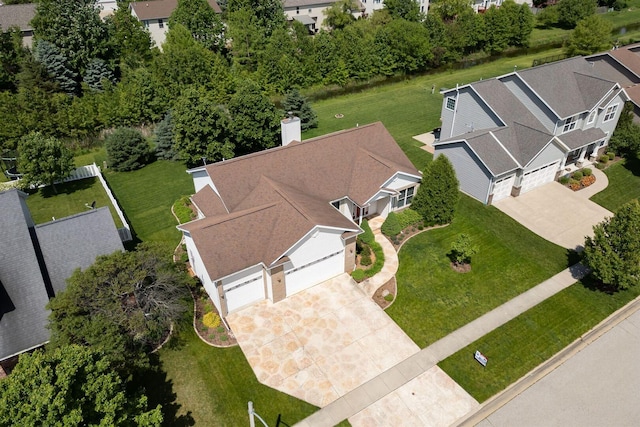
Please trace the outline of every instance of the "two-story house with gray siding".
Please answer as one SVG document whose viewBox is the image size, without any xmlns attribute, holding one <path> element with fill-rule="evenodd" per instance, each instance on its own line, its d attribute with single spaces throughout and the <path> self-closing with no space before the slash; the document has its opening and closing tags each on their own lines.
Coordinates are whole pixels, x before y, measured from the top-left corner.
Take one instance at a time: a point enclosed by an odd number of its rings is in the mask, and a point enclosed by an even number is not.
<svg viewBox="0 0 640 427">
<path fill-rule="evenodd" d="M 434 144 L 435 156 L 444 154 L 451 160 L 460 182 L 461 191 L 487 204 L 511 196 L 516 196 L 558 178 L 566 171 L 574 169 L 594 160 L 604 150 L 615 127 L 627 95 L 618 83 L 600 77 L 583 57 L 577 57 L 477 82 L 443 91 L 441 140 Z"/>
</svg>

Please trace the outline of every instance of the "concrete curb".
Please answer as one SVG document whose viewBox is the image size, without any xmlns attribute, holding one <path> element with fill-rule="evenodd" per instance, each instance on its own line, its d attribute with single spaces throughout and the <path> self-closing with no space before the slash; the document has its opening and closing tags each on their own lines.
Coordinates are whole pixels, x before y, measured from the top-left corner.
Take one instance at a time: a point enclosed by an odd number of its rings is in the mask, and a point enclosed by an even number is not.
<svg viewBox="0 0 640 427">
<path fill-rule="evenodd" d="M 503 391 L 489 399 L 480 406 L 478 410 L 457 421 L 454 425 L 461 427 L 474 426 L 491 415 L 517 396 L 560 366 L 569 359 L 595 341 L 607 332 L 640 309 L 640 296 L 612 314 L 552 357 L 535 368 Z"/>
</svg>

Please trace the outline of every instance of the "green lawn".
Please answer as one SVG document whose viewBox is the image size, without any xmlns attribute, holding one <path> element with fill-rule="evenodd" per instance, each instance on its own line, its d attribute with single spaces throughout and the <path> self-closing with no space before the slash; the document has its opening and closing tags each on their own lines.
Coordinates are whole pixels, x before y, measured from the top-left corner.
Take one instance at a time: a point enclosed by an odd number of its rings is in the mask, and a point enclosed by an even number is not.
<svg viewBox="0 0 640 427">
<path fill-rule="evenodd" d="M 86 205 L 96 201 L 96 207 L 108 206 L 110 210 L 117 228 L 123 227 L 123 225 L 116 212 L 98 178 L 93 177 L 56 185 L 57 195 L 54 194 L 52 187 L 48 186 L 30 193 L 27 202 L 32 217 L 35 223 L 39 224 L 51 221 L 53 217 L 60 218 L 76 214 L 87 211 Z"/>
<path fill-rule="evenodd" d="M 271 426 L 277 426 L 278 415 L 282 416 L 280 425 L 291 425 L 316 411 L 316 407 L 259 383 L 239 347 L 224 349 L 214 348 L 203 343 L 195 334 L 192 328 L 185 328 L 180 335 L 180 345 L 174 349 L 164 348 L 160 351 L 161 364 L 178 397 L 177 404 L 181 405 L 177 415 L 194 419 L 195 425 L 210 426 L 239 426 L 248 425 L 247 402 L 253 401 L 256 412 Z M 258 420 L 255 425 L 261 425 Z"/>
<path fill-rule="evenodd" d="M 482 402 L 505 388 L 554 355 L 615 311 L 622 307 L 640 294 L 640 286 L 611 295 L 589 288 L 589 282 L 585 280 L 586 286 L 581 281 L 548 299 L 441 362 L 439 366 L 478 401 Z M 477 349 L 489 358 L 487 367 L 483 368 L 472 356 Z"/>
<path fill-rule="evenodd" d="M 157 161 L 138 170 L 130 172 L 121 172 L 107 171 L 104 175 L 126 215 L 137 238 L 142 241 L 153 241 L 162 243 L 174 248 L 180 240 L 180 232 L 175 228 L 177 223 L 170 210 L 173 203 L 183 195 L 191 195 L 194 190 L 192 178 L 186 171 L 184 164 L 179 162 Z"/>
<path fill-rule="evenodd" d="M 636 158 L 631 158 L 619 162 L 609 167 L 604 171 L 609 180 L 609 186 L 604 190 L 594 195 L 591 200 L 600 205 L 613 212 L 617 211 L 619 207 L 633 199 L 640 198 L 640 161 Z"/>
<path fill-rule="evenodd" d="M 383 85 L 360 92 L 314 102 L 313 107 L 318 115 L 319 127 L 303 134 L 304 139 L 354 127 L 358 124 L 364 124 L 381 121 L 418 169 L 422 169 L 431 158 L 430 154 L 419 148 L 422 144 L 411 137 L 428 132 L 440 126 L 440 115 L 443 97 L 438 93 L 441 88 L 448 88 L 507 73 L 513 71 L 516 65 L 519 69 L 531 67 L 533 60 L 542 56 L 550 56 L 562 53 L 562 49 L 554 49 L 541 53 L 511 58 L 506 58 L 466 69 L 416 77 L 397 83 Z M 335 114 L 343 114 L 344 118 L 336 119 Z M 431 88 L 435 86 L 435 93 L 431 94 Z"/>
<path fill-rule="evenodd" d="M 399 252 L 399 269 L 397 275 L 398 293 L 396 302 L 387 310 L 387 314 L 421 347 L 425 347 L 460 327 L 545 280 L 568 266 L 567 251 L 537 236 L 495 208 L 484 205 L 466 196 L 462 196 L 453 222 L 450 226 L 425 232 L 408 240 Z M 472 258 L 472 271 L 462 274 L 452 270 L 447 255 L 450 251 L 451 244 L 460 233 L 466 233 L 479 248 L 479 253 Z"/>
</svg>

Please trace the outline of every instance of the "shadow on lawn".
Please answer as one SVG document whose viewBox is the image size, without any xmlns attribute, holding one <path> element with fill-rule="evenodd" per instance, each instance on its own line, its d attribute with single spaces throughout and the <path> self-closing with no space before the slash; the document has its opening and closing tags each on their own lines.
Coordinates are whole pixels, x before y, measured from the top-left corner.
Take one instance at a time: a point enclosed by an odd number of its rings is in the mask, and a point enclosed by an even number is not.
<svg viewBox="0 0 640 427">
<path fill-rule="evenodd" d="M 56 193 L 51 185 L 48 185 L 38 190 L 34 191 L 34 193 L 39 191 L 43 198 L 48 198 L 53 197 L 60 194 L 71 194 L 77 191 L 84 190 L 91 188 L 96 182 L 97 178 L 92 177 L 69 182 L 56 184 L 55 187 Z M 86 202 L 91 204 L 91 199 Z"/>
<path fill-rule="evenodd" d="M 151 366 L 147 369 L 140 373 L 139 381 L 135 381 L 144 387 L 149 400 L 149 407 L 152 408 L 159 404 L 162 406 L 162 411 L 164 418 L 163 425 L 170 426 L 184 427 L 195 425 L 195 421 L 192 416 L 190 411 L 186 414 L 178 416 L 178 412 L 181 406 L 176 401 L 177 396 L 173 389 L 173 384 L 171 380 L 167 379 L 167 375 L 162 368 L 162 364 L 157 354 L 151 354 L 149 357 Z"/>
<path fill-rule="evenodd" d="M 629 156 L 626 160 L 624 164 L 624 168 L 628 170 L 635 176 L 640 176 L 640 160 L 638 157 L 634 156 Z"/>
<path fill-rule="evenodd" d="M 608 295 L 613 295 L 619 292 L 619 290 L 616 286 L 612 285 L 608 285 L 603 283 L 591 274 L 590 274 L 581 280 L 581 282 L 586 289 L 596 292 L 600 292 L 604 293 Z"/>
</svg>

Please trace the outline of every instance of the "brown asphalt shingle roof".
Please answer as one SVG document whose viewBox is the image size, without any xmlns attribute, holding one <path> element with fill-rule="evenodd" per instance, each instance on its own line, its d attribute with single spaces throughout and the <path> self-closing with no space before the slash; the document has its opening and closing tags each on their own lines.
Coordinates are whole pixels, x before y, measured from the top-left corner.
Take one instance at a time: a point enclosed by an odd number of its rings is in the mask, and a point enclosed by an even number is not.
<svg viewBox="0 0 640 427">
<path fill-rule="evenodd" d="M 205 186 L 190 198 L 194 204 L 202 213 L 206 217 L 221 215 L 228 213 L 228 212 L 221 199 L 213 190 L 210 186 Z"/>
<path fill-rule="evenodd" d="M 414 175 L 420 175 L 381 123 L 376 123 L 288 145 L 209 165 L 206 169 L 229 212 L 190 222 L 179 227 L 191 234 L 211 279 L 215 280 L 260 263 L 270 266 L 277 262 L 291 247 L 317 226 L 329 227 L 345 232 L 359 232 L 359 228 L 329 203 L 347 196 L 362 205 L 380 190 L 383 184 L 398 171 Z M 207 185 L 192 198 L 201 211 L 218 212 L 220 207 L 204 201 L 206 197 L 217 196 Z"/>
</svg>

